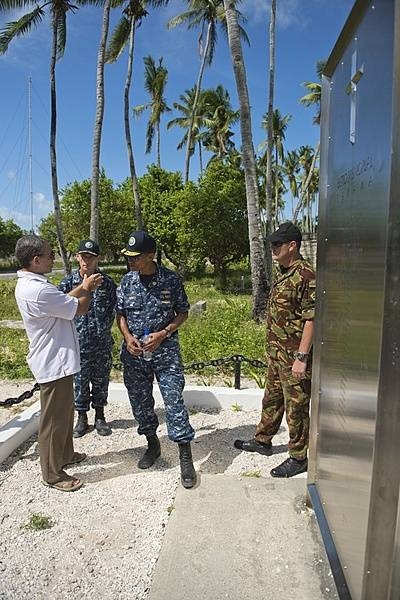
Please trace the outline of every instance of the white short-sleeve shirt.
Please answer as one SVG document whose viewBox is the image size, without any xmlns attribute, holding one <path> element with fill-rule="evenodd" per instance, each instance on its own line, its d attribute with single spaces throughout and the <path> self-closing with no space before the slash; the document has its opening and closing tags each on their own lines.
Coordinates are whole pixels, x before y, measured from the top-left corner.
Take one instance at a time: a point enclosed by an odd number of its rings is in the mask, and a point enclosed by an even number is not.
<svg viewBox="0 0 400 600">
<path fill-rule="evenodd" d="M 79 344 L 73 320 L 78 308 L 78 299 L 61 292 L 42 275 L 23 270 L 17 272 L 18 280 L 15 291 L 16 300 L 23 320 L 30 345 L 27 360 L 29 366 L 37 382 L 44 383 L 74 374 L 80 370 Z"/>
</svg>

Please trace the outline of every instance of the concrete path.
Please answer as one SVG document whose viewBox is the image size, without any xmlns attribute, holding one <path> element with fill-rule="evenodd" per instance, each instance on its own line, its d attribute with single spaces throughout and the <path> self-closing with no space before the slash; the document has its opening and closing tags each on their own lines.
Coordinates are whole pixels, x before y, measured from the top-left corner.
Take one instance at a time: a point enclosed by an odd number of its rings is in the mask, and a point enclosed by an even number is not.
<svg viewBox="0 0 400 600">
<path fill-rule="evenodd" d="M 284 480 L 218 475 L 201 475 L 201 484 L 189 492 L 179 487 L 155 571 L 148 600 L 290 600 L 332 600 L 338 597 L 313 512 L 305 506 L 306 482 L 304 478 Z"/>
</svg>

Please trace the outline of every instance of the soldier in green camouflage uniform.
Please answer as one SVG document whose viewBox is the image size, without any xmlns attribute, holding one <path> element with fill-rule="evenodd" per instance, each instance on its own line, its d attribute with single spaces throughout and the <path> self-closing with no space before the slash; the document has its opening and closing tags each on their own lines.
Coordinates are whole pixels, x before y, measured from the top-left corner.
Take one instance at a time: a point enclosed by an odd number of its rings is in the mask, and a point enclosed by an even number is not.
<svg viewBox="0 0 400 600">
<path fill-rule="evenodd" d="M 273 259 L 279 264 L 280 275 L 272 288 L 268 304 L 267 319 L 267 353 L 268 365 L 266 385 L 263 401 L 261 421 L 257 426 L 254 440 L 235 440 L 235 447 L 242 450 L 259 453 L 267 456 L 272 454 L 272 438 L 278 432 L 285 410 L 289 431 L 289 458 L 270 472 L 273 477 L 290 477 L 307 470 L 307 455 L 309 431 L 309 408 L 311 388 L 311 360 L 310 353 L 312 342 L 315 295 L 315 274 L 310 264 L 303 259 L 299 252 L 301 241 L 301 231 L 291 223 L 284 223 L 270 237 Z"/>
</svg>

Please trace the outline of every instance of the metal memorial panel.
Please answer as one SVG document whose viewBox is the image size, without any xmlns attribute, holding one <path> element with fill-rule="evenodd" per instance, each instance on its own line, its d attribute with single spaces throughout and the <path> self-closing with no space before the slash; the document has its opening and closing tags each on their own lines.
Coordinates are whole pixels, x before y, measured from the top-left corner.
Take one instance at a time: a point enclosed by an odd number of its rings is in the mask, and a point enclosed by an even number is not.
<svg viewBox="0 0 400 600">
<path fill-rule="evenodd" d="M 312 433 L 315 437 L 310 453 L 310 479 L 316 486 L 351 596 L 354 600 L 362 598 L 373 472 L 374 445 L 381 363 L 382 331 L 384 315 L 387 239 L 391 174 L 394 21 L 395 0 L 367 1 L 357 3 L 328 62 L 323 83 L 322 144 L 317 277 L 317 316 L 314 352 L 313 411 Z"/>
</svg>

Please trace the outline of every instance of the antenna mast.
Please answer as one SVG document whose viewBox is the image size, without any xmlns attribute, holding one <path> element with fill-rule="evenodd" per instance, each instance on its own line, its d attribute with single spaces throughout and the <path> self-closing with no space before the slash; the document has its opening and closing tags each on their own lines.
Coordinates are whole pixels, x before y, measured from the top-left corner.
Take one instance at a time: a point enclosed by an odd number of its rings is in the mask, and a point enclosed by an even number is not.
<svg viewBox="0 0 400 600">
<path fill-rule="evenodd" d="M 33 207 L 33 203 L 32 164 L 32 100 L 32 81 L 30 76 L 28 82 L 28 152 L 29 174 L 30 198 L 30 205 L 31 227 L 31 233 L 34 233 L 34 222 Z"/>
</svg>

